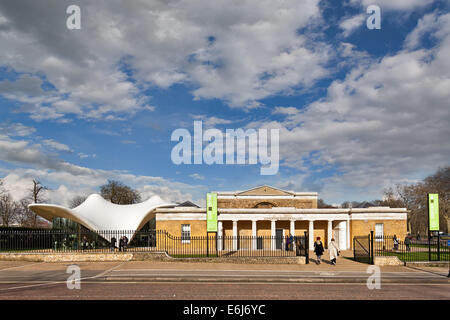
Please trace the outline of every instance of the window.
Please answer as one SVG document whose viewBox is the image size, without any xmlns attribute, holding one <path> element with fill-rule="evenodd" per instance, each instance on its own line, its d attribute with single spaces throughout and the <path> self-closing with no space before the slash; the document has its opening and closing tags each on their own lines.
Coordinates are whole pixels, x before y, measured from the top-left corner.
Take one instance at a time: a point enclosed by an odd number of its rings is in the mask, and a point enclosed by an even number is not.
<svg viewBox="0 0 450 320">
<path fill-rule="evenodd" d="M 383 240 L 384 231 L 384 227 L 383 223 L 379 223 L 375 225 L 375 241 L 380 242 L 384 241 Z"/>
<path fill-rule="evenodd" d="M 191 228 L 189 224 L 182 224 L 181 227 L 181 242 L 184 243 L 190 243 L 191 233 Z"/>
</svg>

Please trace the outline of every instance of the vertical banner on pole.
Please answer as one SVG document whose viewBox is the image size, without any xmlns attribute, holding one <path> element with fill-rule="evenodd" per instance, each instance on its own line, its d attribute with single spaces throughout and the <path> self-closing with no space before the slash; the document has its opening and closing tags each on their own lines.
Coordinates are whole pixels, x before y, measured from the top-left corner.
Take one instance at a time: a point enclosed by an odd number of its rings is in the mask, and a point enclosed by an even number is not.
<svg viewBox="0 0 450 320">
<path fill-rule="evenodd" d="M 217 208 L 217 193 L 207 193 L 207 232 L 217 232 L 218 230 Z"/>
<path fill-rule="evenodd" d="M 429 230 L 432 231 L 439 231 L 439 203 L 438 194 L 433 194 L 429 193 L 428 196 L 428 201 L 429 221 Z"/>
</svg>

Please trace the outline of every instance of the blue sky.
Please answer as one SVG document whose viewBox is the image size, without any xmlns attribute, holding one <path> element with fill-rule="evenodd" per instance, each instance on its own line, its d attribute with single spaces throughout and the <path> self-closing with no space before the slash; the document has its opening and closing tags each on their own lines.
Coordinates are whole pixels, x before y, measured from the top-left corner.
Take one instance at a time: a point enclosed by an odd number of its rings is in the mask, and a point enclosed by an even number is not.
<svg viewBox="0 0 450 320">
<path fill-rule="evenodd" d="M 144 199 L 156 194 L 169 201 L 191 200 L 202 203 L 206 192 L 240 190 L 264 184 L 297 191 L 316 191 L 329 203 L 380 198 L 384 188 L 400 183 L 416 182 L 449 163 L 450 18 L 448 1 L 414 0 L 278 1 L 175 1 L 167 2 L 115 1 L 19 1 L 0 3 L 0 177 L 16 199 L 23 197 L 32 179 L 37 178 L 50 187 L 48 197 L 51 202 L 66 204 L 76 195 L 93 193 L 109 179 L 120 180 L 142 192 Z M 203 120 L 204 127 L 220 129 L 279 129 L 280 167 L 277 175 L 260 175 L 260 165 L 174 165 L 170 156 L 175 143 L 169 138 L 175 129 L 184 128 L 193 133 L 193 120 Z M 81 9 L 81 30 L 67 30 L 66 7 L 76 3 Z M 366 27 L 367 7 L 376 3 L 381 9 L 381 30 L 370 30 Z"/>
</svg>

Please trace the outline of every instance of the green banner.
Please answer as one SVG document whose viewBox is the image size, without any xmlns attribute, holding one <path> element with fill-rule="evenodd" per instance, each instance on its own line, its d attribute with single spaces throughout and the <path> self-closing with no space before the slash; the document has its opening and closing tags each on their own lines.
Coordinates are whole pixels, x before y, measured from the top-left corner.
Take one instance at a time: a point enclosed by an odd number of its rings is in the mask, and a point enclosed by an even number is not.
<svg viewBox="0 0 450 320">
<path fill-rule="evenodd" d="M 438 194 L 430 194 L 432 193 L 428 194 L 428 200 L 429 220 L 429 230 L 432 231 L 439 231 L 439 205 Z"/>
<path fill-rule="evenodd" d="M 217 214 L 217 194 L 215 193 L 207 193 L 207 232 L 217 232 L 218 225 Z"/>
</svg>

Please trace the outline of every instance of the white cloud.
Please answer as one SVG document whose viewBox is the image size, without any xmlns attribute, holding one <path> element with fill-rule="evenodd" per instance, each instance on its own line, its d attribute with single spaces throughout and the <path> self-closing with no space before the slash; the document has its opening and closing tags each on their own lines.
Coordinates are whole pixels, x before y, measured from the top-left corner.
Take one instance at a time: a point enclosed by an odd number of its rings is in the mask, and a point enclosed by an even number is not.
<svg viewBox="0 0 450 320">
<path fill-rule="evenodd" d="M 166 88 L 176 83 L 186 83 L 192 86 L 195 99 L 221 99 L 233 106 L 253 108 L 259 104 L 256 100 L 278 93 L 285 94 L 298 87 L 308 87 L 329 73 L 324 66 L 330 55 L 330 48 L 320 43 L 311 41 L 309 36 L 296 32 L 322 19 L 317 0 L 275 2 L 271 0 L 248 0 L 243 2 L 175 0 L 169 3 L 157 1 L 130 1 L 125 4 L 117 1 L 78 1 L 82 11 L 82 30 L 66 30 L 64 10 L 71 1 L 57 1 L 43 0 L 38 2 L 29 0 L 18 3 L 0 4 L 0 13 L 4 18 L 6 26 L 0 34 L 3 49 L 0 53 L 0 63 L 17 71 L 43 75 L 56 89 L 38 95 L 37 78 L 33 80 L 34 95 L 10 95 L 11 99 L 22 102 L 35 120 L 62 119 L 69 113 L 78 117 L 108 120 L 120 120 L 141 111 L 154 109 L 147 97 L 143 95 L 143 89 L 154 87 Z M 124 71 L 124 66 L 128 66 L 137 82 L 130 81 L 128 73 Z"/>
<path fill-rule="evenodd" d="M 142 192 L 143 201 L 152 195 L 158 195 L 166 201 L 194 200 L 201 199 L 205 190 L 203 186 L 178 182 L 160 177 L 137 175 L 132 174 L 126 171 L 93 169 L 76 165 L 48 155 L 42 150 L 40 144 L 33 144 L 24 140 L 16 140 L 0 135 L 0 160 L 12 163 L 20 167 L 8 170 L 0 168 L 0 174 L 4 175 L 3 181 L 15 200 L 19 200 L 27 195 L 32 179 L 37 179 L 51 188 L 46 193 L 51 203 L 69 205 L 69 201 L 75 195 L 99 192 L 98 187 L 106 183 L 108 179 L 120 181 Z M 23 168 L 30 165 L 34 168 Z"/>
<path fill-rule="evenodd" d="M 97 156 L 96 154 L 92 154 L 78 153 L 78 155 L 80 159 L 91 158 L 96 158 Z"/>
<path fill-rule="evenodd" d="M 212 116 L 200 115 L 192 115 L 192 118 L 195 120 L 201 120 L 204 127 L 208 127 L 209 128 L 214 127 L 218 125 L 229 124 L 233 123 L 233 121 Z"/>
<path fill-rule="evenodd" d="M 430 5 L 435 0 L 393 0 L 395 1 L 389 0 L 379 0 L 375 1 L 371 0 L 350 0 L 350 3 L 361 5 L 367 7 L 370 5 L 376 5 L 380 6 L 382 10 L 402 10 L 409 11 Z"/>
<path fill-rule="evenodd" d="M 354 195 L 362 190 L 369 195 L 379 194 L 383 187 L 402 180 L 406 176 L 418 177 L 433 173 L 440 166 L 447 165 L 450 158 L 450 144 L 448 140 L 450 133 L 450 115 L 449 111 L 450 91 L 450 14 L 432 17 L 429 21 L 434 21 L 440 28 L 427 28 L 434 31 L 433 35 L 439 42 L 431 49 L 404 50 L 380 60 L 373 60 L 371 64 L 356 67 L 342 80 L 335 80 L 329 87 L 326 97 L 311 104 L 302 113 L 292 112 L 281 122 L 254 122 L 249 126 L 260 127 L 275 127 L 280 129 L 280 158 L 286 165 L 308 171 L 314 166 L 338 171 L 336 175 L 322 180 L 325 186 L 322 192 L 337 196 L 339 190 L 341 197 L 350 192 Z"/>
<path fill-rule="evenodd" d="M 364 23 L 367 17 L 365 14 L 361 14 L 348 18 L 343 19 L 339 25 L 340 28 L 344 31 L 343 33 L 344 37 L 347 37 L 352 33 L 358 28 L 365 28 L 365 23 Z"/>
<path fill-rule="evenodd" d="M 73 151 L 70 147 L 62 143 L 56 141 L 52 139 L 46 139 L 42 140 L 43 143 L 52 149 L 59 151 L 67 152 L 72 153 Z"/>
<path fill-rule="evenodd" d="M 2 122 L 4 123 L 0 123 L 0 134 L 2 134 L 8 136 L 14 136 L 23 137 L 28 136 L 37 131 L 34 127 L 30 127 L 22 124 L 23 123 L 16 123 Z"/>
<path fill-rule="evenodd" d="M 188 176 L 196 180 L 204 180 L 205 178 L 204 176 L 197 173 L 195 173 Z"/>
<path fill-rule="evenodd" d="M 272 114 L 290 115 L 295 115 L 300 113 L 300 110 L 294 107 L 287 107 L 277 106 L 273 109 Z"/>
</svg>

